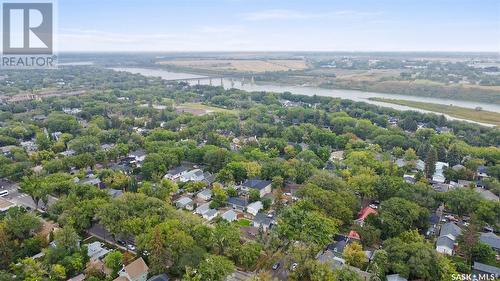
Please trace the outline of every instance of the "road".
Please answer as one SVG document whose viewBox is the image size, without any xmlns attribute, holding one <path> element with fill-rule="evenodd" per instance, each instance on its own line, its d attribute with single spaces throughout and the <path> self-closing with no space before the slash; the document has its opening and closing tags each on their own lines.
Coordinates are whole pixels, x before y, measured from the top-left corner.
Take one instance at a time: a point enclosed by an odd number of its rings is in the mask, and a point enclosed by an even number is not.
<svg viewBox="0 0 500 281">
<path fill-rule="evenodd" d="M 137 253 L 117 243 L 114 239 L 111 233 L 110 233 L 100 224 L 93 224 L 92 227 L 87 230 L 87 233 L 92 236 L 96 237 L 125 251 L 127 251 L 135 255 L 137 255 Z M 133 242 L 134 241 L 126 240 L 127 244 L 131 244 L 135 246 Z"/>
<path fill-rule="evenodd" d="M 40 201 L 37 207 L 35 203 L 31 197 L 27 194 L 20 192 L 18 184 L 16 183 L 4 180 L 0 180 L 0 191 L 6 190 L 10 193 L 6 196 L 4 198 L 16 204 L 16 205 L 24 207 L 33 210 L 37 209 L 38 211 L 43 212 L 46 207 L 44 203 Z M 48 206 L 50 206 L 59 200 L 56 197 L 48 195 Z"/>
</svg>

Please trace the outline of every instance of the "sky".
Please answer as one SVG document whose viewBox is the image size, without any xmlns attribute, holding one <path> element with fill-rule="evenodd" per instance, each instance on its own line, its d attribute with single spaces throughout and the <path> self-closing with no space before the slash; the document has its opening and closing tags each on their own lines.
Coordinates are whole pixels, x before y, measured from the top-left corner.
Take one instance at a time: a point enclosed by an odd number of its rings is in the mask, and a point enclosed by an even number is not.
<svg viewBox="0 0 500 281">
<path fill-rule="evenodd" d="M 500 0 L 300 0 L 108 0 L 58 0 L 57 38 L 59 51 L 105 51 L 109 52 L 120 51 L 132 52 L 137 51 L 161 52 L 180 51 L 479 51 L 500 52 Z"/>
</svg>

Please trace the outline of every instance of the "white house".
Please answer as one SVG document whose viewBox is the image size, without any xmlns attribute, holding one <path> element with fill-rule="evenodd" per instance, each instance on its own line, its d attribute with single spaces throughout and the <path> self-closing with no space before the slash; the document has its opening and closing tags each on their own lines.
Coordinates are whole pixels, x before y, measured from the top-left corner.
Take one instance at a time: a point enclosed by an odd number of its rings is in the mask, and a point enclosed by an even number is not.
<svg viewBox="0 0 500 281">
<path fill-rule="evenodd" d="M 164 177 L 165 179 L 169 179 L 173 181 L 177 181 L 180 177 L 184 175 L 188 172 L 188 168 L 183 166 L 178 166 L 180 167 L 177 167 L 168 171 L 166 175 Z"/>
<path fill-rule="evenodd" d="M 454 223 L 449 222 L 441 226 L 440 235 L 436 242 L 436 250 L 437 252 L 449 255 L 453 255 L 456 241 L 458 237 L 462 232 L 460 228 Z"/>
<path fill-rule="evenodd" d="M 449 167 L 448 163 L 440 162 L 436 162 L 435 167 L 435 172 L 432 178 L 433 181 L 439 183 L 444 183 L 446 179 L 443 173 L 446 167 L 447 168 Z"/>
<path fill-rule="evenodd" d="M 105 256 L 109 251 L 109 250 L 103 247 L 104 244 L 98 241 L 97 241 L 87 245 L 87 253 L 90 259 L 90 261 L 95 261 Z"/>
<path fill-rule="evenodd" d="M 233 210 L 229 210 L 225 212 L 222 216 L 222 218 L 228 221 L 228 222 L 232 222 L 236 220 L 237 218 L 237 214 Z"/>
<path fill-rule="evenodd" d="M 213 209 L 210 209 L 202 215 L 203 218 L 209 221 L 210 221 L 215 218 L 216 218 L 218 214 L 217 210 Z"/>
<path fill-rule="evenodd" d="M 212 195 L 212 191 L 209 189 L 205 189 L 201 191 L 197 194 L 197 198 L 198 198 L 202 200 L 207 201 L 211 199 Z"/>
<path fill-rule="evenodd" d="M 193 210 L 194 206 L 193 205 L 193 200 L 187 197 L 180 197 L 176 202 L 176 207 L 179 208 L 184 208 L 188 210 Z"/>
<path fill-rule="evenodd" d="M 196 181 L 194 182 L 202 181 L 205 179 L 203 171 L 200 169 L 195 169 L 187 172 L 179 177 L 179 181 L 181 182 Z"/>
<path fill-rule="evenodd" d="M 255 201 L 257 202 L 250 203 L 247 207 L 247 212 L 253 215 L 254 216 L 256 216 L 259 211 L 263 208 L 263 205 L 261 201 Z"/>
<path fill-rule="evenodd" d="M 271 188 L 272 182 L 267 180 L 251 179 L 247 179 L 240 187 L 240 189 L 244 191 L 250 191 L 251 189 L 255 189 L 259 191 L 260 197 L 262 197 L 269 193 L 271 193 Z"/>
<path fill-rule="evenodd" d="M 208 203 L 205 203 L 201 205 L 200 205 L 196 208 L 194 213 L 196 214 L 203 215 L 210 210 L 210 202 L 206 202 Z"/>
</svg>

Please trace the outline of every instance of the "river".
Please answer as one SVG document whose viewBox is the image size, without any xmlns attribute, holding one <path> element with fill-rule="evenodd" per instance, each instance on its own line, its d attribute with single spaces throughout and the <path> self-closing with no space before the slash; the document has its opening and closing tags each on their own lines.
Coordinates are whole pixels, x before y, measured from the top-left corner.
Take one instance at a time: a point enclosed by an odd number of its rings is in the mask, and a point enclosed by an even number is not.
<svg viewBox="0 0 500 281">
<path fill-rule="evenodd" d="M 393 99 L 398 99 L 456 106 L 474 109 L 480 106 L 483 110 L 495 112 L 500 112 L 500 105 L 494 104 L 489 104 L 477 102 L 413 96 L 360 91 L 335 89 L 327 89 L 316 87 L 284 85 L 273 83 L 256 84 L 249 81 L 244 81 L 241 79 L 231 79 L 226 78 L 222 79 L 212 79 L 212 85 L 219 86 L 222 84 L 226 89 L 233 88 L 249 91 L 284 92 L 288 91 L 294 94 L 313 96 L 311 95 L 325 96 L 359 101 L 400 110 L 412 110 L 420 112 L 432 112 L 430 111 L 399 105 L 369 100 L 369 98 L 374 97 Z M 199 77 L 199 83 L 205 85 L 210 84 L 210 79 L 205 76 L 187 73 L 173 72 L 160 69 L 138 68 L 111 68 L 116 71 L 123 71 L 150 76 L 160 77 L 165 80 L 195 79 Z M 466 121 L 491 127 L 495 125 L 480 122 L 452 117 L 448 115 L 435 112 L 445 116 L 449 119 Z M 198 83 L 197 79 L 188 82 L 193 85 Z"/>
</svg>

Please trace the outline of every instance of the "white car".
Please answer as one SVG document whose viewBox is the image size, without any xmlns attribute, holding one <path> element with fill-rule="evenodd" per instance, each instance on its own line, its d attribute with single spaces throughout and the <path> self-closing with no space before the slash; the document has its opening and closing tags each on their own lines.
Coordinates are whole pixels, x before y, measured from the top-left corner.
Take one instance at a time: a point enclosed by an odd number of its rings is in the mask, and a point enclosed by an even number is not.
<svg viewBox="0 0 500 281">
<path fill-rule="evenodd" d="M 295 271 L 298 265 L 297 263 L 293 263 L 291 266 L 291 270 L 290 268 L 291 271 Z"/>
</svg>

